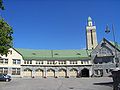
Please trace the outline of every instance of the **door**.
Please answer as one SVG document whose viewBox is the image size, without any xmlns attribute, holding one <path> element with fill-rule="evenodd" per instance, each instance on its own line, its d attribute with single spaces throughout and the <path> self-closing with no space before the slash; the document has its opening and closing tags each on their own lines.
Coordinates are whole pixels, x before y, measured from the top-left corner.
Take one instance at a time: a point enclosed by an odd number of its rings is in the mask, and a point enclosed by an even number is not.
<svg viewBox="0 0 120 90">
<path fill-rule="evenodd" d="M 51 69 L 48 69 L 47 72 L 47 77 L 54 77 L 55 75 L 55 70 Z"/>
<path fill-rule="evenodd" d="M 60 69 L 59 71 L 59 75 L 58 73 L 59 77 L 65 77 L 66 75 L 66 70 L 64 69 Z"/>
<path fill-rule="evenodd" d="M 43 77 L 43 70 L 39 69 L 37 69 L 35 73 L 35 76 L 38 77 Z"/>
<path fill-rule="evenodd" d="M 76 77 L 77 75 L 78 70 L 74 69 L 71 69 L 69 73 L 69 76 L 72 77 Z"/>
<path fill-rule="evenodd" d="M 30 69 L 24 69 L 23 74 L 24 77 L 32 77 L 32 70 Z"/>
</svg>

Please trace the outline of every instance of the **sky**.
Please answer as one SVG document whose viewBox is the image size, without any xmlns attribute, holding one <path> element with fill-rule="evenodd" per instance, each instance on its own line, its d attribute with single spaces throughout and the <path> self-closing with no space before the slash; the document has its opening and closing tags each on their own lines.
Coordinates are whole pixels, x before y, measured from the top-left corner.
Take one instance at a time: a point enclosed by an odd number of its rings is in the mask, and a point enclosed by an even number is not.
<svg viewBox="0 0 120 90">
<path fill-rule="evenodd" d="M 5 21 L 9 23 L 9 25 L 13 27 L 14 32 L 13 37 L 14 38 L 13 43 L 14 48 L 18 48 L 37 49 L 85 49 L 86 47 L 86 39 L 85 28 L 87 24 L 87 18 L 90 16 L 95 24 L 97 28 L 96 30 L 98 43 L 101 41 L 103 37 L 113 42 L 112 24 L 114 24 L 115 38 L 116 42 L 120 43 L 120 0 L 3 0 L 4 2 L 5 9 L 4 11 L 0 11 L 1 16 L 5 19 Z M 108 34 L 105 33 L 105 28 L 108 23 L 110 29 L 110 33 Z"/>
</svg>

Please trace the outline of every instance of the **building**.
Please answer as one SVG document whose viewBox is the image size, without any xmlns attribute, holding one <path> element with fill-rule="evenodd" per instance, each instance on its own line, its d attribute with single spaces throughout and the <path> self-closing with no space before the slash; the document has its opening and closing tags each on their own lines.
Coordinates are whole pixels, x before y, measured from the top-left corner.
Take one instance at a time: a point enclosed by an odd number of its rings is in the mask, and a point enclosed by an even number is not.
<svg viewBox="0 0 120 90">
<path fill-rule="evenodd" d="M 86 49 L 90 50 L 88 49 L 94 49 L 97 45 L 98 44 L 97 41 L 96 30 L 96 26 L 94 25 L 91 17 L 88 17 L 88 19 L 86 29 Z"/>
<path fill-rule="evenodd" d="M 112 43 L 114 42 L 110 42 L 104 38 L 103 39 L 96 47 L 91 53 L 91 60 L 93 64 L 92 66 L 93 70 L 94 77 L 95 76 L 107 76 L 111 75 L 111 71 L 115 68 L 116 68 L 116 57 L 115 57 L 117 54 L 117 62 L 119 67 L 120 67 L 119 63 L 120 55 L 120 47 L 119 45 L 115 47 L 116 46 Z"/>
<path fill-rule="evenodd" d="M 6 73 L 11 75 L 14 77 L 45 77 L 43 78 L 50 77 L 56 77 L 54 78 L 61 77 L 80 77 L 99 76 L 107 76 L 111 74 L 110 71 L 114 68 L 116 63 L 115 60 L 115 50 L 119 59 L 120 57 L 120 50 L 119 46 L 115 48 L 115 45 L 104 38 L 103 39 L 98 45 L 97 43 L 96 26 L 94 25 L 92 20 L 91 17 L 88 17 L 88 20 L 86 28 L 86 45 L 87 49 L 75 50 L 42 50 L 22 49 L 18 49 L 10 48 L 7 56 L 3 55 L 4 56 L 0 56 L 0 73 Z"/>
<path fill-rule="evenodd" d="M 0 56 L 0 73 L 3 73 L 12 75 L 13 77 L 16 76 L 20 76 L 21 74 L 21 63 L 23 63 L 23 58 L 21 54 L 16 50 L 12 48 L 11 49 L 10 47 L 9 52 L 7 56 L 4 56 L 6 55 Z"/>
</svg>

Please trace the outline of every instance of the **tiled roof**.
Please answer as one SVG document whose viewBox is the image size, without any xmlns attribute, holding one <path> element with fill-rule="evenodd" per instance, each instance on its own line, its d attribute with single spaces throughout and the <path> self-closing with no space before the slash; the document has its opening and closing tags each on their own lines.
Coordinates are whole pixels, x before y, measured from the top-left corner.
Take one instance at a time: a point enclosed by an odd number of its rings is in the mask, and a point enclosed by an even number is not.
<svg viewBox="0 0 120 90">
<path fill-rule="evenodd" d="M 80 50 L 40 50 L 26 49 L 21 49 L 17 48 L 16 50 L 20 53 L 21 53 L 24 59 L 27 60 L 33 59 L 38 60 L 72 60 L 85 59 L 89 59 L 89 55 L 91 51 L 90 50 L 88 51 L 84 49 Z"/>
</svg>

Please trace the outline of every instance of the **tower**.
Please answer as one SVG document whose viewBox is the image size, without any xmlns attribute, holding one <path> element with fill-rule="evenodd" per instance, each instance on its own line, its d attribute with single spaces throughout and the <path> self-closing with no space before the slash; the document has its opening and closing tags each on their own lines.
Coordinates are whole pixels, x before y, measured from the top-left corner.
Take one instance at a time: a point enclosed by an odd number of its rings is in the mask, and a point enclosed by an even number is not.
<svg viewBox="0 0 120 90">
<path fill-rule="evenodd" d="M 93 25 L 92 19 L 93 18 L 89 17 L 88 18 L 86 29 L 86 46 L 88 50 L 90 49 L 94 49 L 97 45 L 97 40 L 96 31 L 96 27 L 97 26 Z"/>
</svg>

